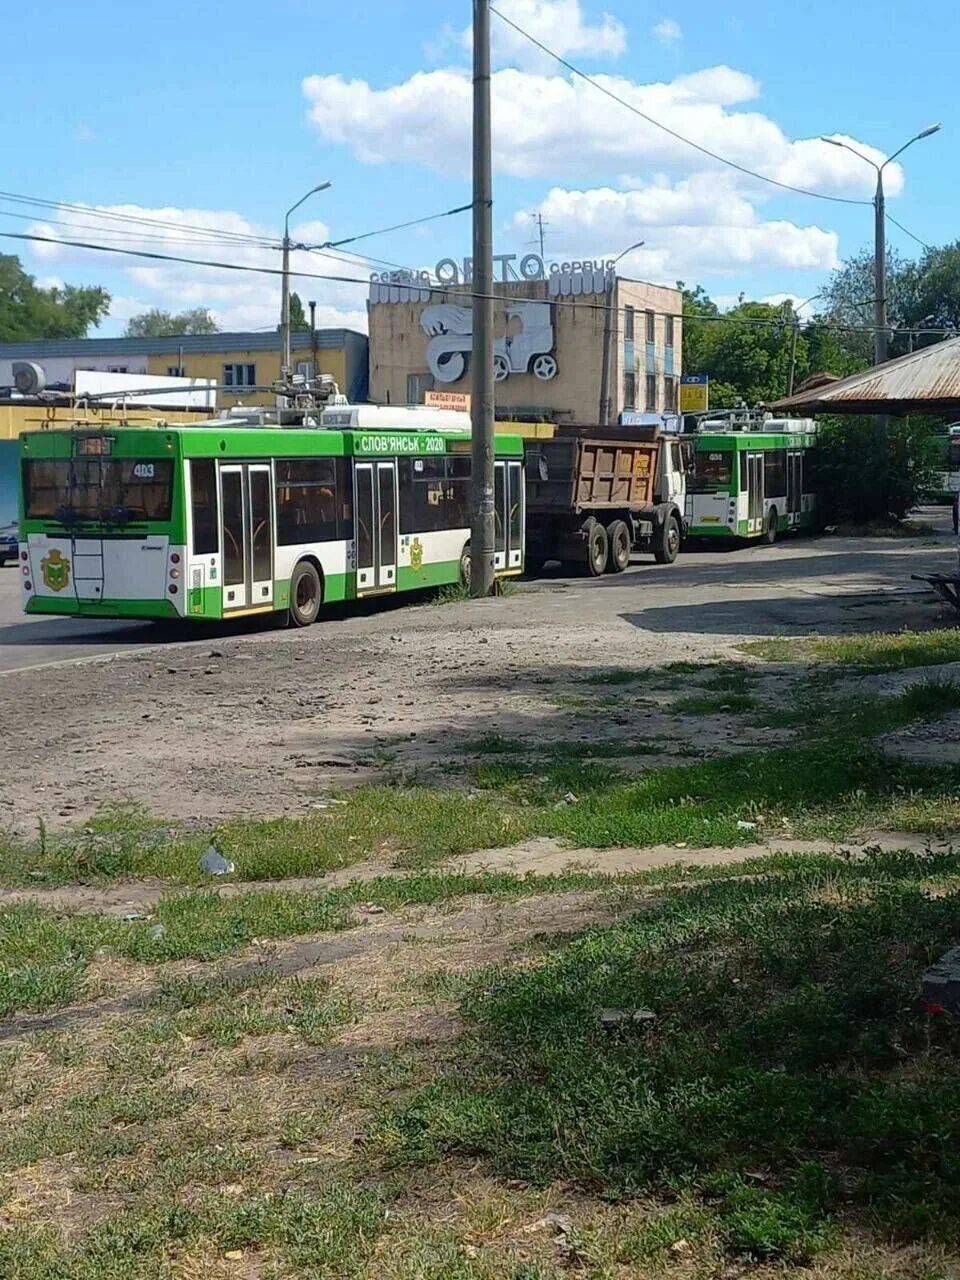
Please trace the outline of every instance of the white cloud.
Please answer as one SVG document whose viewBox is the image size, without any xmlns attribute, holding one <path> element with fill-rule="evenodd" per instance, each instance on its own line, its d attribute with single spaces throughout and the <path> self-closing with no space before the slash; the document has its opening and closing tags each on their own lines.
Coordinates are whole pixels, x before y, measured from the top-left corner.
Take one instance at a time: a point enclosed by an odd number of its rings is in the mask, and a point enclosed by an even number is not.
<svg viewBox="0 0 960 1280">
<path fill-rule="evenodd" d="M 644 247 L 623 256 L 622 271 L 665 283 L 704 272 L 727 273 L 774 268 L 829 270 L 838 264 L 838 238 L 836 232 L 780 220 L 763 221 L 730 177 L 703 172 L 673 186 L 663 178 L 647 186 L 624 191 L 607 188 L 580 190 L 553 188 L 538 208 L 549 225 L 554 243 L 563 247 L 564 257 L 617 256 L 626 245 L 643 239 Z M 517 213 L 512 224 L 518 231 L 531 225 L 529 212 Z"/>
<path fill-rule="evenodd" d="M 76 126 L 74 136 L 76 141 L 82 143 L 90 143 L 96 141 L 97 136 L 94 130 L 88 125 L 82 122 Z"/>
<path fill-rule="evenodd" d="M 652 27 L 652 33 L 662 44 L 667 46 L 679 42 L 682 38 L 682 30 L 678 22 L 671 18 L 664 18 Z"/>
<path fill-rule="evenodd" d="M 492 77 L 494 164 L 500 173 L 520 178 L 606 177 L 611 171 L 693 173 L 713 164 L 703 154 L 642 119 L 580 78 L 505 68 Z M 691 141 L 776 180 L 844 196 L 869 198 L 875 180 L 871 168 L 851 153 L 817 139 L 791 140 L 771 118 L 742 106 L 760 96 L 760 85 L 746 73 L 720 65 L 662 82 L 639 84 L 615 75 L 594 77 L 607 89 Z M 326 141 L 349 146 L 361 161 L 376 164 L 399 160 L 466 177 L 470 167 L 471 82 L 467 72 L 449 68 L 420 73 L 384 89 L 336 75 L 313 75 L 302 81 L 311 123 Z M 888 170 L 888 190 L 892 196 L 902 187 L 902 172 L 893 164 Z"/>
<path fill-rule="evenodd" d="M 558 55 L 565 57 L 576 55 L 586 58 L 617 58 L 626 50 L 626 31 L 622 21 L 604 12 L 595 23 L 585 17 L 580 0 L 499 0 L 497 7 L 506 17 Z M 551 63 L 549 57 L 495 14 L 491 16 L 491 56 L 495 64 L 535 68 L 541 68 Z M 472 28 L 468 27 L 460 34 L 460 45 L 467 50 L 472 50 Z"/>
<path fill-rule="evenodd" d="M 52 243 L 33 243 L 33 251 L 46 263 L 122 272 L 132 291 L 114 297 L 110 317 L 122 320 L 151 307 L 175 311 L 193 307 L 210 308 L 222 329 L 265 329 L 279 322 L 280 276 L 191 263 L 157 262 L 78 248 L 61 243 L 63 239 L 85 240 L 115 249 L 142 250 L 249 267 L 279 269 L 281 261 L 276 230 L 255 225 L 234 211 L 124 205 L 61 209 L 54 215 L 68 226 L 38 223 L 30 227 L 31 233 L 50 237 Z M 294 251 L 291 257 L 293 287 L 304 301 L 317 300 L 317 324 L 366 329 L 365 286 L 348 283 L 343 277 L 367 278 L 371 268 L 360 258 Z M 309 221 L 290 228 L 295 241 L 322 243 L 331 236 L 324 222 Z M 296 273 L 332 275 L 334 280 L 296 278 Z M 106 218 L 105 214 L 122 214 L 124 220 Z"/>
</svg>

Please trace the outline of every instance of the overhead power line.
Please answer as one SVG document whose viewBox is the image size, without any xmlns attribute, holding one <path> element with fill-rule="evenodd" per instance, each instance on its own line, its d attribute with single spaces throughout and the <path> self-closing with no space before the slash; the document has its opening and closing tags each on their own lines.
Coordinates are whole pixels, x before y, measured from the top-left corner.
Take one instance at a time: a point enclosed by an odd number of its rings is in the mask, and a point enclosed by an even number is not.
<svg viewBox="0 0 960 1280">
<path fill-rule="evenodd" d="M 648 114 L 604 85 L 553 50 L 492 5 L 491 12 L 520 35 L 565 68 L 603 94 L 644 120 L 682 143 L 715 160 L 750 177 L 793 193 L 833 202 L 863 206 L 870 205 L 870 201 L 832 195 L 795 186 L 785 183 L 744 166 L 686 137 Z"/>
<path fill-rule="evenodd" d="M 321 250 L 338 248 L 362 240 L 433 221 L 468 211 L 474 206 L 470 203 L 447 210 L 383 228 L 334 241 L 328 241 L 316 246 L 302 246 Z"/>
<path fill-rule="evenodd" d="M 26 233 L 0 232 L 0 238 L 22 241 L 48 243 L 116 255 L 177 263 L 201 267 L 279 277 L 283 274 L 281 268 L 197 258 L 148 250 L 138 250 Z M 430 284 L 414 280 L 397 282 L 398 286 L 415 293 L 424 291 L 450 298 L 469 300 L 476 296 L 502 301 L 505 295 L 497 293 L 479 294 L 440 283 Z M 725 314 L 685 317 L 682 312 L 654 311 L 655 315 L 670 316 L 677 320 L 694 319 L 706 322 L 723 322 L 751 326 L 770 326 L 783 322 L 773 318 L 759 318 L 732 316 Z M 304 272 L 293 270 L 290 275 L 300 278 L 369 287 L 369 278 Z M 583 300 L 553 298 L 552 305 L 559 308 L 575 308 L 607 312 L 609 306 L 605 301 L 593 303 Z M 873 333 L 876 327 L 838 324 L 828 320 L 829 326 L 837 332 Z M 927 327 L 913 330 L 916 334 L 955 335 L 955 329 Z M 615 309 L 622 314 L 627 307 Z"/>
<path fill-rule="evenodd" d="M 929 251 L 932 247 L 885 211 L 885 216 L 887 221 L 895 226 L 902 232 L 921 246 L 925 250 Z"/>
</svg>

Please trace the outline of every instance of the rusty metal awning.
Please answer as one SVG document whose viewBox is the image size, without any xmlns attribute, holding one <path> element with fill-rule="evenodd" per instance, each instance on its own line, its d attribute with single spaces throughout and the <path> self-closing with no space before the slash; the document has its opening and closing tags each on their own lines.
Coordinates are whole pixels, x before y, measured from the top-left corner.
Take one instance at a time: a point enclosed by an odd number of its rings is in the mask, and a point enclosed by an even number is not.
<svg viewBox="0 0 960 1280">
<path fill-rule="evenodd" d="M 870 413 L 903 414 L 914 412 L 960 414 L 960 338 L 951 338 L 862 372 L 799 392 L 769 405 L 774 413 Z"/>
</svg>

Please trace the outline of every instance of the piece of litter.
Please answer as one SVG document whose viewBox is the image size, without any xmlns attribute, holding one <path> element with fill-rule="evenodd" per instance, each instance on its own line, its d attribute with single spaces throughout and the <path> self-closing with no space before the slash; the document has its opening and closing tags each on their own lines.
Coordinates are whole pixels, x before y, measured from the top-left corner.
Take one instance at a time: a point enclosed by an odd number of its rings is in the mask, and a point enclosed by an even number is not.
<svg viewBox="0 0 960 1280">
<path fill-rule="evenodd" d="M 124 913 L 120 916 L 121 921 L 126 922 L 133 922 L 146 919 L 147 917 L 147 913 L 140 911 L 132 910 Z"/>
<path fill-rule="evenodd" d="M 573 1223 L 571 1217 L 567 1214 L 556 1212 L 550 1212 L 531 1226 L 529 1231 L 552 1229 L 556 1235 L 570 1235 L 573 1230 Z"/>
<path fill-rule="evenodd" d="M 640 1028 L 648 1026 L 656 1021 L 657 1016 L 652 1010 L 646 1009 L 629 1010 L 614 1008 L 603 1008 L 598 1011 L 598 1015 L 601 1026 L 607 1031 L 611 1031 L 628 1027 Z"/>
<path fill-rule="evenodd" d="M 671 1244 L 669 1247 L 671 1252 L 675 1254 L 680 1254 L 688 1252 L 691 1246 L 686 1239 L 679 1239 Z"/>
<path fill-rule="evenodd" d="M 568 804 L 574 804 L 578 802 L 578 798 L 573 792 L 569 792 L 564 795 L 563 800 Z"/>
<path fill-rule="evenodd" d="M 149 937 L 153 940 L 162 940 L 166 935 L 166 930 L 163 924 L 158 923 L 150 928 L 149 933 Z"/>
<path fill-rule="evenodd" d="M 387 909 L 377 903 L 364 903 L 360 905 L 360 909 L 368 914 L 385 914 Z"/>
<path fill-rule="evenodd" d="M 233 873 L 235 869 L 234 863 L 224 857 L 211 843 L 200 858 L 200 869 L 210 875 L 219 876 Z"/>
<path fill-rule="evenodd" d="M 243 1250 L 231 1250 L 224 1253 L 223 1257 L 227 1260 L 236 1261 L 242 1261 L 244 1256 Z"/>
<path fill-rule="evenodd" d="M 758 827 L 756 822 L 743 820 L 738 820 L 737 825 L 737 830 L 746 831 L 754 830 Z"/>
<path fill-rule="evenodd" d="M 686 849 L 688 846 L 687 842 L 677 842 L 674 847 L 678 849 Z"/>
</svg>

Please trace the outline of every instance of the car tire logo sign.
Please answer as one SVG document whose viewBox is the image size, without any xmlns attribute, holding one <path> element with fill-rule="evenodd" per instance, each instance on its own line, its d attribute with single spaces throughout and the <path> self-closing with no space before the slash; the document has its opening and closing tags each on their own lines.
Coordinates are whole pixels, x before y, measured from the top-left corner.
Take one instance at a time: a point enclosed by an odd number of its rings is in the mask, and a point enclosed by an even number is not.
<svg viewBox="0 0 960 1280">
<path fill-rule="evenodd" d="M 41 570 L 43 582 L 51 591 L 58 592 L 63 590 L 69 585 L 70 577 L 70 561 L 64 558 L 59 550 L 55 549 L 41 560 Z"/>
</svg>

